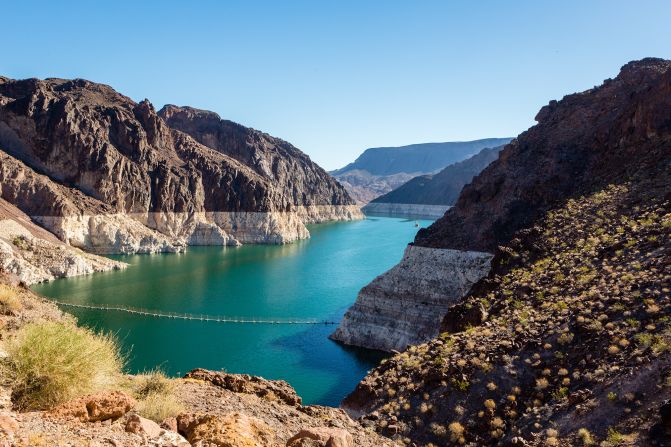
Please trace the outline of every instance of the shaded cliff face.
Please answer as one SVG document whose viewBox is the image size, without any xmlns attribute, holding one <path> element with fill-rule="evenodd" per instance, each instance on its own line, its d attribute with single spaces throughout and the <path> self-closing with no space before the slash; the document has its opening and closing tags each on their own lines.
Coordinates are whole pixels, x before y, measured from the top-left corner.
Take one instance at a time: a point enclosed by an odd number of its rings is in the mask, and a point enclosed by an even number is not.
<svg viewBox="0 0 671 447">
<path fill-rule="evenodd" d="M 213 112 L 186 107 L 179 107 L 172 105 L 167 105 L 159 111 L 159 116 L 163 118 L 170 127 L 186 133 L 202 144 L 234 159 L 253 169 L 257 174 L 277 185 L 285 192 L 293 205 L 349 205 L 354 203 L 343 187 L 325 171 L 310 160 L 308 156 L 287 142 L 264 133 L 221 118 Z"/>
<path fill-rule="evenodd" d="M 585 194 L 632 175 L 658 162 L 661 152 L 665 150 L 671 137 L 671 121 L 668 116 L 671 105 L 671 62 L 658 59 L 646 59 L 626 64 L 615 79 L 607 80 L 600 86 L 584 92 L 567 96 L 542 108 L 536 117 L 538 124 L 522 134 L 502 151 L 500 157 L 464 188 L 455 206 L 431 227 L 418 233 L 415 244 L 430 247 L 493 251 L 498 244 L 509 240 L 514 232 L 531 224 L 544 212 L 569 198 Z"/>
<path fill-rule="evenodd" d="M 393 203 L 439 205 L 454 205 L 463 187 L 491 163 L 498 158 L 498 153 L 502 150 L 503 146 L 482 149 L 479 153 L 465 160 L 449 165 L 437 174 L 419 176 L 414 178 L 392 191 L 373 200 L 372 203 Z"/>
<path fill-rule="evenodd" d="M 147 100 L 137 103 L 106 86 L 83 80 L 45 79 L 12 80 L 0 78 L 0 146 L 2 186 L 1 196 L 66 242 L 91 251 L 113 253 L 179 251 L 186 245 L 235 245 L 241 243 L 282 243 L 310 236 L 304 223 L 359 218 L 360 214 L 343 188 L 290 144 L 248 129 L 254 156 L 244 158 L 244 148 L 235 143 L 245 138 L 237 134 L 232 139 L 228 156 L 223 143 L 216 150 L 199 143 L 188 135 L 167 125 Z"/>
</svg>

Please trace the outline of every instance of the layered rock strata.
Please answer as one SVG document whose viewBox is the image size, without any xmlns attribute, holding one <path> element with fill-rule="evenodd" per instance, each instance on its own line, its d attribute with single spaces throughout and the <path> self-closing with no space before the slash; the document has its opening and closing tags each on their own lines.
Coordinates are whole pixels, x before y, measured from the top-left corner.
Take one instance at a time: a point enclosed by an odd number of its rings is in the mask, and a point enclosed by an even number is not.
<svg viewBox="0 0 671 447">
<path fill-rule="evenodd" d="M 16 206 L 67 244 L 98 253 L 140 253 L 180 251 L 189 245 L 237 245 L 243 243 L 285 243 L 310 237 L 305 224 L 333 220 L 349 220 L 363 217 L 343 187 L 292 145 L 263 133 L 220 119 L 214 113 L 187 108 L 165 107 L 160 116 L 147 100 L 137 103 L 106 86 L 83 80 L 45 79 L 12 80 L 0 77 L 0 164 L 1 198 Z M 164 121 L 164 117 L 175 125 L 174 129 Z"/>
<path fill-rule="evenodd" d="M 354 305 L 348 310 L 339 326 L 330 338 L 351 345 L 363 346 L 384 351 L 403 350 L 409 345 L 433 338 L 437 335 L 442 318 L 449 307 L 463 297 L 473 284 L 488 273 L 492 256 L 488 253 L 429 248 L 409 245 L 400 263 L 387 272 L 379 276 L 361 290 Z"/>
<path fill-rule="evenodd" d="M 26 215 L 17 208 L 0 198 L 0 270 L 15 275 L 21 281 L 27 284 L 51 280 L 60 277 L 76 276 L 101 271 L 124 268 L 127 264 L 90 254 L 65 244 L 52 234 L 36 224 Z"/>
</svg>

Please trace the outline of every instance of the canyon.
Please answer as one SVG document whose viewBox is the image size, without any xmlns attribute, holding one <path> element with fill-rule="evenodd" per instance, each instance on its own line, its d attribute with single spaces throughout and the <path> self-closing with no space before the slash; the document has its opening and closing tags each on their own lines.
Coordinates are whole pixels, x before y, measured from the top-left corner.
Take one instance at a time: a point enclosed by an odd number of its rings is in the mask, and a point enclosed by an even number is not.
<svg viewBox="0 0 671 447">
<path fill-rule="evenodd" d="M 30 222 L 47 230 L 66 245 L 95 254 L 178 252 L 190 245 L 236 245 L 250 243 L 282 244 L 310 237 L 305 224 L 336 220 L 361 219 L 363 215 L 343 187 L 290 143 L 222 119 L 212 112 L 169 106 L 157 113 L 149 101 L 135 102 L 107 86 L 80 79 L 14 80 L 0 76 L 0 166 L 1 198 L 28 216 Z M 17 265 L 21 250 L 10 245 L 3 250 L 4 265 Z M 47 276 L 14 267 L 13 272 L 30 282 Z M 90 256 L 98 269 L 121 267 Z M 91 269 L 52 270 L 58 277 Z"/>
</svg>

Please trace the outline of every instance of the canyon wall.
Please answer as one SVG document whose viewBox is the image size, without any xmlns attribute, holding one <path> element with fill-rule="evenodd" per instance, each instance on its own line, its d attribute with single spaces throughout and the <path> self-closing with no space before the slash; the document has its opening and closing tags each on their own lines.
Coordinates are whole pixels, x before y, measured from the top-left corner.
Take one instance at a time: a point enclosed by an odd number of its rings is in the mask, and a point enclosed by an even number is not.
<svg viewBox="0 0 671 447">
<path fill-rule="evenodd" d="M 141 253 L 182 251 L 187 245 L 238 245 L 242 243 L 285 243 L 310 237 L 305 224 L 334 220 L 361 219 L 363 215 L 343 187 L 300 151 L 288 143 L 258 131 L 221 119 L 212 112 L 168 106 L 158 114 L 147 100 L 137 103 L 107 86 L 79 79 L 14 80 L 0 77 L 0 197 L 21 210 L 35 223 L 47 229 L 65 244 L 96 253 Z"/>
<path fill-rule="evenodd" d="M 431 219 L 437 219 L 443 216 L 450 206 L 444 205 L 432 205 L 408 203 L 393 203 L 371 202 L 362 207 L 362 211 L 366 214 L 374 215 L 376 214 L 389 216 L 408 217 L 426 218 Z"/>
<path fill-rule="evenodd" d="M 439 250 L 477 252 L 484 258 L 494 253 L 497 247 L 510 241 L 516 232 L 530 226 L 549 210 L 573 198 L 592 193 L 612 183 L 620 183 L 633 176 L 659 168 L 660 159 L 668 170 L 668 159 L 659 154 L 671 148 L 671 122 L 668 118 L 671 107 L 671 62 L 658 59 L 646 59 L 626 64 L 616 78 L 607 80 L 601 86 L 565 97 L 560 101 L 552 101 L 536 115 L 537 124 L 521 134 L 500 152 L 499 157 L 464 187 L 455 205 L 431 226 L 418 232 L 413 245 Z M 404 328 L 410 327 L 416 316 L 402 311 L 407 296 L 405 291 L 383 285 L 390 284 L 415 283 L 415 276 L 402 267 L 416 261 L 404 258 L 399 265 L 388 272 L 382 287 L 375 286 L 377 279 L 364 289 L 334 335 L 335 339 L 365 347 L 380 347 L 379 343 L 366 341 L 384 337 L 416 343 L 429 340 L 429 334 L 438 332 L 443 308 L 435 307 L 438 313 L 424 316 L 424 320 L 435 322 L 431 332 L 420 326 L 413 337 L 408 337 Z M 447 278 L 468 267 L 421 261 L 416 267 L 430 271 L 427 275 Z M 418 284 L 413 294 L 430 297 L 433 292 L 426 285 Z M 459 299 L 450 292 L 442 292 L 442 299 L 449 305 Z M 388 316 L 396 314 L 398 331 L 389 331 Z M 369 305 L 371 288 L 375 291 L 375 306 Z M 478 274 L 483 278 L 488 272 L 483 268 Z M 473 272 L 473 281 L 479 280 Z"/>
</svg>

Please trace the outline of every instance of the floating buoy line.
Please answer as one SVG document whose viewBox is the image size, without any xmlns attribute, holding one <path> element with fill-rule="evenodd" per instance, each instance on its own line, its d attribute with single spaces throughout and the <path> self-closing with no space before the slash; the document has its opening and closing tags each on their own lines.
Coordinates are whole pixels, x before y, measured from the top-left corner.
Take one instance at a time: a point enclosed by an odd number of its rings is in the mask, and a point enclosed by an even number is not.
<svg viewBox="0 0 671 447">
<path fill-rule="evenodd" d="M 334 325 L 338 322 L 323 320 L 311 319 L 271 318 L 273 319 L 246 317 L 230 317 L 171 312 L 165 312 L 120 305 L 96 305 L 69 303 L 56 300 L 50 300 L 60 306 L 94 310 L 123 312 L 138 315 L 157 318 L 163 318 L 221 323 L 254 324 L 290 324 L 299 325 L 303 324 L 316 325 Z"/>
</svg>

